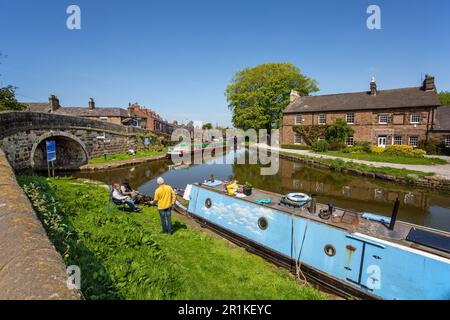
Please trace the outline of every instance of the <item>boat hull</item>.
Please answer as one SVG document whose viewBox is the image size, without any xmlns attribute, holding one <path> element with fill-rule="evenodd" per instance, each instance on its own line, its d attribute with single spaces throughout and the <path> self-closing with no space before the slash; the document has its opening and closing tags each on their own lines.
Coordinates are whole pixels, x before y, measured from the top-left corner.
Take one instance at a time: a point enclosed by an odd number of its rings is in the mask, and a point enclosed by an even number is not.
<svg viewBox="0 0 450 320">
<path fill-rule="evenodd" d="M 213 230 L 222 236 L 293 272 L 297 261 L 301 262 L 302 269 L 309 279 L 341 295 L 367 299 L 450 299 L 450 260 L 384 240 L 315 221 L 262 206 L 229 196 L 208 188 L 193 185 L 187 212 L 201 224 Z M 266 218 L 266 228 L 258 228 L 261 217 Z"/>
</svg>

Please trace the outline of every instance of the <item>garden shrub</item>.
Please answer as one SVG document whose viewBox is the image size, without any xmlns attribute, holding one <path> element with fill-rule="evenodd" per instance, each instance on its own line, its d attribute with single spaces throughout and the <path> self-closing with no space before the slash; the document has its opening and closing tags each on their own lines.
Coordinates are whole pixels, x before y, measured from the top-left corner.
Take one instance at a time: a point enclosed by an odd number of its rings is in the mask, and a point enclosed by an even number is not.
<svg viewBox="0 0 450 320">
<path fill-rule="evenodd" d="M 388 154 L 390 154 L 409 157 L 423 157 L 426 153 L 424 150 L 420 149 L 416 149 L 413 147 L 409 145 L 391 145 L 386 147 L 384 152 Z"/>
<path fill-rule="evenodd" d="M 329 150 L 334 151 L 339 151 L 345 148 L 346 148 L 346 144 L 344 142 L 339 139 L 333 139 L 329 141 Z"/>
<path fill-rule="evenodd" d="M 372 146 L 370 142 L 366 141 L 358 141 L 354 143 L 354 148 L 358 148 L 358 150 L 361 150 L 366 153 L 370 153 L 371 151 L 371 146 Z"/>
<path fill-rule="evenodd" d="M 385 150 L 383 147 L 376 146 L 373 146 L 370 148 L 370 152 L 376 154 L 380 154 L 386 151 Z"/>
<path fill-rule="evenodd" d="M 327 152 L 329 149 L 330 145 L 327 141 L 323 140 L 319 140 L 321 141 L 316 141 L 312 146 L 313 151 L 318 152 Z"/>
</svg>

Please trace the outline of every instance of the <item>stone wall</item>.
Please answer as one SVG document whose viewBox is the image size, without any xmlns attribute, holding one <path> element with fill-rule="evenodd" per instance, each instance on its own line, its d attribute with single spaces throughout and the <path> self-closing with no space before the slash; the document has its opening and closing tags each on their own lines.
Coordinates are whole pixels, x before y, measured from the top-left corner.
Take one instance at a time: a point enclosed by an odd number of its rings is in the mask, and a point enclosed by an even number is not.
<svg viewBox="0 0 450 320">
<path fill-rule="evenodd" d="M 354 110 L 354 124 L 349 124 L 355 131 L 354 137 L 355 141 L 369 141 L 374 145 L 378 145 L 377 136 L 382 135 L 387 136 L 387 145 L 393 144 L 393 136 L 402 136 L 402 144 L 408 144 L 409 136 L 417 136 L 420 140 L 425 139 L 428 131 L 431 126 L 431 118 L 432 108 L 415 108 L 413 109 L 366 110 Z M 347 112 L 333 111 L 329 112 L 302 113 L 302 121 L 301 125 L 319 125 L 319 114 L 322 113 L 326 114 L 326 124 L 333 124 L 338 119 L 346 120 Z M 295 124 L 295 114 L 285 114 L 283 117 L 283 125 L 281 135 L 283 144 L 294 144 L 294 134 L 293 127 Z M 416 124 L 410 124 L 411 114 L 418 114 L 422 117 L 420 123 Z M 379 124 L 378 115 L 387 115 L 390 120 L 388 124 Z"/>
<path fill-rule="evenodd" d="M 0 150 L 0 208 L 0 299 L 62 299 L 69 300 L 80 299 L 80 294 L 67 288 L 66 281 L 66 267 L 62 259 L 48 238 L 28 199 L 16 182 L 15 176 L 2 150 Z"/>
<path fill-rule="evenodd" d="M 61 162 L 61 169 L 74 169 L 86 163 L 88 159 L 105 154 L 119 153 L 127 151 L 130 146 L 135 146 L 138 142 L 136 134 L 144 132 L 135 128 L 76 117 L 54 114 L 26 112 L 2 112 L 0 116 L 0 147 L 4 150 L 11 165 L 17 170 L 32 168 L 35 164 L 35 160 L 41 163 L 45 162 L 43 151 L 45 152 L 45 141 L 54 137 L 61 140 L 57 145 L 57 156 L 65 160 Z M 60 143 L 70 142 L 75 148 L 65 148 Z M 106 136 L 106 143 L 97 138 L 101 136 Z M 77 154 L 73 154 L 76 150 Z"/>
</svg>

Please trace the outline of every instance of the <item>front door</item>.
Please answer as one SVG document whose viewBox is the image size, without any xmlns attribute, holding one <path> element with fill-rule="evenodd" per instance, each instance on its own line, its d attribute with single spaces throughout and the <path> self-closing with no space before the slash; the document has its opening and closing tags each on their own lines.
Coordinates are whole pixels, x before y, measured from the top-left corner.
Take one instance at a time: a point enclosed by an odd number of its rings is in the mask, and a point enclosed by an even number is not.
<svg viewBox="0 0 450 320">
<path fill-rule="evenodd" d="M 387 136 L 379 136 L 378 139 L 378 146 L 380 147 L 384 147 L 382 148 L 386 147 L 387 143 Z"/>
</svg>

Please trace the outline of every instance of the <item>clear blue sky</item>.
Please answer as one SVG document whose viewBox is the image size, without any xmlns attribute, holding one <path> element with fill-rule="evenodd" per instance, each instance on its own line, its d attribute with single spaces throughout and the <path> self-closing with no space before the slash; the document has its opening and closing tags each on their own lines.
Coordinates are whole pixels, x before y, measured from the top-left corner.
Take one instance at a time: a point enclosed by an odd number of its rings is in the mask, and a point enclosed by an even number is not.
<svg viewBox="0 0 450 320">
<path fill-rule="evenodd" d="M 421 1 L 417 0 L 374 1 L 354 0 L 337 1 L 231 0 L 198 0 L 120 1 L 93 0 L 50 1 L 0 0 L 0 24 L 1 36 L 0 49 L 7 57 L 0 66 L 0 85 L 12 84 L 18 86 L 18 98 L 23 101 L 47 101 L 49 94 L 56 94 L 64 106 L 87 106 L 88 98 L 93 97 L 99 106 L 127 106 L 129 102 L 139 102 L 154 109 L 169 120 L 200 120 L 229 125 L 231 117 L 223 92 L 235 72 L 243 68 L 267 62 L 290 62 L 300 67 L 303 73 L 318 80 L 321 91 L 317 94 L 367 90 L 371 76 L 376 76 L 379 89 L 414 86 L 420 85 L 421 74 L 429 73 L 435 76 L 439 90 L 450 90 L 450 0 Z M 82 29 L 70 31 L 66 27 L 66 9 L 71 3 L 81 6 Z M 382 30 L 369 30 L 366 26 L 366 9 L 371 4 L 380 5 L 382 13 Z"/>
</svg>

